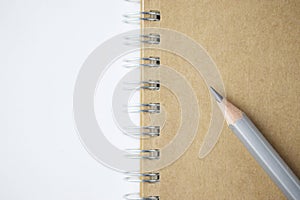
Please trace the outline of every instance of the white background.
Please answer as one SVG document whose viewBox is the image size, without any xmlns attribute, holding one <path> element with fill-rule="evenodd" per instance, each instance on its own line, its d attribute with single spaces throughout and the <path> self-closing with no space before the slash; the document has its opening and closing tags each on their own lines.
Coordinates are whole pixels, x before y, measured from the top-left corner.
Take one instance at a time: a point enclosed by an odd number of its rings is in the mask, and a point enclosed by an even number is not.
<svg viewBox="0 0 300 200">
<path fill-rule="evenodd" d="M 124 181 L 124 175 L 103 166 L 91 157 L 84 148 L 76 132 L 73 117 L 72 99 L 75 81 L 82 64 L 90 53 L 105 40 L 119 33 L 138 27 L 122 24 L 122 14 L 128 11 L 139 10 L 139 5 L 117 0 L 41 0 L 11 1 L 0 0 L 0 88 L 1 94 L 0 103 L 0 160 L 0 199 L 7 200 L 100 200 L 109 200 L 120 199 L 125 193 L 138 191 L 138 186 Z"/>
</svg>

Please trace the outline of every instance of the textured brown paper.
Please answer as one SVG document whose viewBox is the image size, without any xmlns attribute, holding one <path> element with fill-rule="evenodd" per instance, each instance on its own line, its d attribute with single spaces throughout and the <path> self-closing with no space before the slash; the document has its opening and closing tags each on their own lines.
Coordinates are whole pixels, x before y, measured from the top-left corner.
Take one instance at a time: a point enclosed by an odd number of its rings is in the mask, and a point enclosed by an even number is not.
<svg viewBox="0 0 300 200">
<path fill-rule="evenodd" d="M 161 14 L 161 22 L 144 22 L 141 27 L 157 27 L 173 29 L 183 33 L 195 40 L 205 48 L 216 64 L 222 76 L 224 82 L 227 98 L 244 111 L 253 121 L 298 177 L 300 173 L 300 54 L 300 1 L 265 1 L 245 0 L 215 1 L 193 0 L 186 1 L 174 0 L 144 0 L 141 10 L 159 10 Z M 162 200 L 236 199 L 285 199 L 282 193 L 234 135 L 225 125 L 217 144 L 210 154 L 203 159 L 198 159 L 199 149 L 208 128 L 211 115 L 211 103 L 208 88 L 202 78 L 192 66 L 182 58 L 167 52 L 156 50 L 144 50 L 141 56 L 160 56 L 162 64 L 172 67 L 186 77 L 197 96 L 201 116 L 197 136 L 190 147 L 181 158 L 171 165 L 160 170 L 161 179 L 159 184 L 141 184 L 141 196 L 159 195 Z M 180 108 L 175 96 L 164 87 L 159 91 L 143 91 L 141 100 L 143 103 L 160 102 L 164 107 L 167 114 L 167 120 L 160 137 L 154 139 L 141 141 L 141 149 L 161 148 L 173 138 L 180 123 Z M 142 79 L 160 79 L 159 72 L 154 72 L 149 69 L 144 69 Z M 142 114 L 142 125 L 149 124 L 149 116 Z"/>
</svg>

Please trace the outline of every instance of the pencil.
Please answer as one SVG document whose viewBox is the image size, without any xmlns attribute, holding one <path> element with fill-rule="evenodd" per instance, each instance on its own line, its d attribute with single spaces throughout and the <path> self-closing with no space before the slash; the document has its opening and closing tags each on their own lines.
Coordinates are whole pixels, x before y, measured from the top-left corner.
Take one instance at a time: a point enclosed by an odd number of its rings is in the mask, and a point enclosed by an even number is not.
<svg viewBox="0 0 300 200">
<path fill-rule="evenodd" d="M 210 87 L 210 90 L 216 101 L 222 111 L 227 122 L 230 128 L 239 139 L 243 143 L 247 149 L 255 159 L 262 167 L 270 177 L 281 190 L 287 198 L 293 200 L 300 200 L 300 183 L 297 177 L 279 155 L 266 139 L 265 139 L 261 133 L 244 113 L 231 103 L 220 95 L 214 88 Z"/>
</svg>

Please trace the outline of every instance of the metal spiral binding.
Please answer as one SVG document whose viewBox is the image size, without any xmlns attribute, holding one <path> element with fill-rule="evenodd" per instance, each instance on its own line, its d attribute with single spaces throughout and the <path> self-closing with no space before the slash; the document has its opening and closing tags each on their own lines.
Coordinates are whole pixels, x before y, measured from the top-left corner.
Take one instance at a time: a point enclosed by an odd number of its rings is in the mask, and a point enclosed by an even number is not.
<svg viewBox="0 0 300 200">
<path fill-rule="evenodd" d="M 126 40 L 125 45 L 140 45 L 141 43 L 144 44 L 152 45 L 156 45 L 160 44 L 160 35 L 158 34 L 152 33 L 148 33 L 150 34 L 134 35 L 126 36 L 125 39 Z"/>
<path fill-rule="evenodd" d="M 137 159 L 142 159 L 155 160 L 159 159 L 160 155 L 160 153 L 159 149 L 142 150 L 138 149 L 127 149 L 128 154 L 126 155 L 128 158 Z"/>
<path fill-rule="evenodd" d="M 124 62 L 123 66 L 127 68 L 145 67 L 149 67 L 151 68 L 160 67 L 160 57 L 142 57 L 144 58 L 139 58 L 127 59 L 122 62 Z"/>
<path fill-rule="evenodd" d="M 132 194 L 128 194 L 123 197 L 127 200 L 158 200 L 160 199 L 159 196 L 152 196 L 144 197 L 140 197 L 140 194 L 138 193 L 134 193 Z"/>
<path fill-rule="evenodd" d="M 156 183 L 160 182 L 160 174 L 158 173 L 126 173 L 127 175 L 128 176 L 124 178 L 129 182 L 146 183 L 148 183 L 153 184 L 151 183 Z M 158 200 L 160 199 L 159 196 L 154 196 L 142 197 L 141 198 L 139 193 L 130 193 L 132 194 L 128 194 L 124 195 L 124 199 L 131 200 Z"/>
<path fill-rule="evenodd" d="M 158 80 L 151 80 L 147 81 L 133 82 L 127 82 L 124 84 L 129 85 L 132 87 L 126 88 L 124 89 L 133 90 L 139 90 L 143 89 L 148 90 L 159 90 L 160 88 L 160 81 Z"/>
<path fill-rule="evenodd" d="M 140 127 L 127 127 L 127 135 L 135 137 L 138 137 L 142 139 L 146 138 L 157 137 L 160 135 L 160 126 L 144 126 Z"/>
<path fill-rule="evenodd" d="M 129 24 L 139 24 L 141 20 L 146 21 L 160 21 L 160 12 L 158 11 L 152 10 L 150 11 L 146 11 L 134 13 L 130 13 L 123 15 L 125 19 L 122 21 Z"/>
<path fill-rule="evenodd" d="M 125 177 L 125 181 L 126 179 L 128 182 L 149 183 L 158 183 L 160 180 L 160 174 L 158 173 L 134 173 L 130 172 L 132 173 L 126 173 L 127 177 Z"/>
<path fill-rule="evenodd" d="M 160 81 L 158 80 L 150 80 L 148 81 L 142 81 L 141 84 L 140 89 L 155 90 L 159 90 L 160 88 Z"/>
<path fill-rule="evenodd" d="M 154 10 L 149 10 L 151 11 L 146 11 L 134 13 L 130 13 L 123 15 L 125 19 L 123 21 L 129 24 L 140 24 L 141 21 L 147 21 L 151 22 L 160 21 L 161 17 L 160 11 Z M 149 34 L 136 35 L 132 35 L 125 37 L 125 44 L 128 45 L 159 45 L 161 40 L 160 35 L 155 33 L 147 33 Z M 135 172 L 127 172 L 125 179 L 129 182 L 147 183 L 152 184 L 160 182 L 160 172 L 147 172 L 143 173 Z M 160 67 L 160 57 L 144 57 L 142 58 L 136 58 L 124 60 L 123 66 L 127 68 L 134 68 L 141 67 L 156 68 Z M 154 137 L 158 137 L 160 134 L 160 126 L 143 126 L 139 127 L 128 127 L 127 135 L 141 138 L 145 138 L 150 139 Z M 146 150 L 136 149 L 127 149 L 127 157 L 131 159 L 137 159 L 156 160 L 160 158 L 160 149 L 150 149 Z M 145 103 L 143 104 L 134 105 L 128 107 L 128 111 L 134 113 L 146 113 L 153 114 L 160 113 L 160 103 Z M 160 80 L 147 80 L 134 83 L 127 83 L 127 85 L 133 86 L 129 89 L 134 89 L 156 91 L 160 90 Z M 155 195 L 151 196 L 143 197 L 138 193 L 133 193 L 124 195 L 124 199 L 129 200 L 158 200 L 161 198 Z M 140 0 L 124 0 L 133 3 L 140 3 Z"/>
<path fill-rule="evenodd" d="M 140 3 L 141 0 L 123 0 L 125 1 L 133 3 Z"/>
<path fill-rule="evenodd" d="M 147 103 L 145 104 L 141 104 L 128 106 L 130 114 L 131 113 L 149 113 L 153 114 L 156 113 L 160 113 L 160 103 Z"/>
</svg>

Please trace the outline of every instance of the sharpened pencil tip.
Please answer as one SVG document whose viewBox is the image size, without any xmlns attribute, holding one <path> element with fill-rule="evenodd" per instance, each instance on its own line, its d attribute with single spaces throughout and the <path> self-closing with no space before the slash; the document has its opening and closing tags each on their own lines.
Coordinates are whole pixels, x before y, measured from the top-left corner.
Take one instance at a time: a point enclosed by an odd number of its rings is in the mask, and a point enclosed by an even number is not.
<svg viewBox="0 0 300 200">
<path fill-rule="evenodd" d="M 210 86 L 210 90 L 213 95 L 214 96 L 216 101 L 220 103 L 222 102 L 223 98 L 224 97 L 220 95 L 214 88 Z"/>
</svg>

